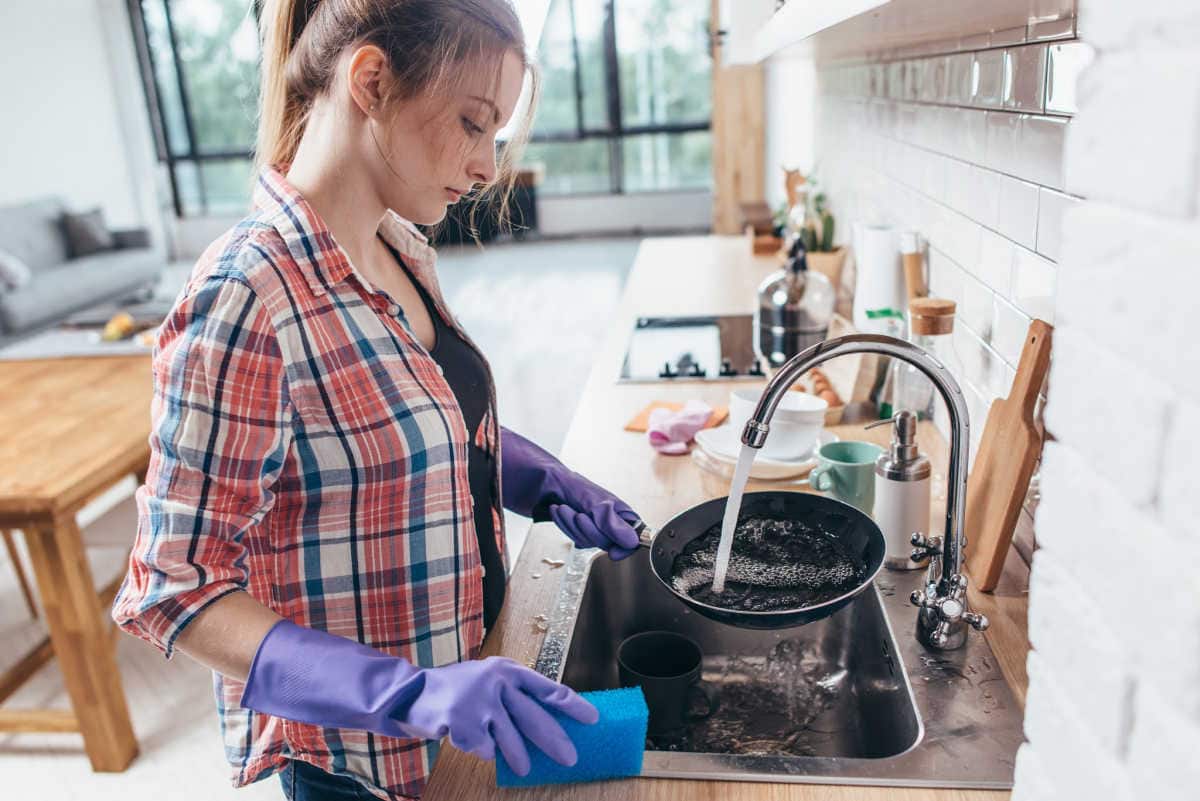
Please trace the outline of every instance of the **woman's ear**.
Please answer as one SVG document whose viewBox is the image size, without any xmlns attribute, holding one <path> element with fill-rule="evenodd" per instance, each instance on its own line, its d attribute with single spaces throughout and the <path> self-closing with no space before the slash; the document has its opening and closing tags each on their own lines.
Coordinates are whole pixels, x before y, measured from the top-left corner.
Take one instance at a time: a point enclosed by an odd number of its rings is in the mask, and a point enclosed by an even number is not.
<svg viewBox="0 0 1200 801">
<path fill-rule="evenodd" d="M 380 109 L 384 95 L 383 88 L 387 65 L 386 55 L 377 46 L 368 44 L 355 49 L 349 57 L 347 76 L 348 91 L 352 100 L 365 116 L 372 116 Z"/>
</svg>

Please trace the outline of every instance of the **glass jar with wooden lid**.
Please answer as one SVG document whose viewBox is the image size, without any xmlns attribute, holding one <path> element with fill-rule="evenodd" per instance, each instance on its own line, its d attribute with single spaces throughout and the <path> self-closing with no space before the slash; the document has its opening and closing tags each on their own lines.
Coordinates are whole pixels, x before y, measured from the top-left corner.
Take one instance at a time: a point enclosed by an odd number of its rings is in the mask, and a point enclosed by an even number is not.
<svg viewBox="0 0 1200 801">
<path fill-rule="evenodd" d="M 941 361 L 961 384 L 964 380 L 962 361 L 955 350 L 953 333 L 956 309 L 956 302 L 947 299 L 926 297 L 913 299 L 909 305 L 909 325 L 910 341 L 927 351 Z M 920 419 L 933 419 L 938 401 L 938 396 L 931 381 L 913 365 L 901 362 L 894 383 L 895 399 L 893 405 L 896 412 L 906 409 L 917 414 Z"/>
</svg>

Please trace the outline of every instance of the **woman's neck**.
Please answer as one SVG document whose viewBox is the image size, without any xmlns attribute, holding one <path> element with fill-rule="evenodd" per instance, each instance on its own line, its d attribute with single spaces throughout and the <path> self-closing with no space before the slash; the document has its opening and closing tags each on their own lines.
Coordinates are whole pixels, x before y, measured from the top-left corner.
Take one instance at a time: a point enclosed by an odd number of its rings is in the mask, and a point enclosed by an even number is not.
<svg viewBox="0 0 1200 801">
<path fill-rule="evenodd" d="M 287 180 L 313 208 L 350 259 L 351 264 L 370 282 L 378 250 L 376 239 L 379 223 L 386 210 L 363 166 L 339 156 L 353 149 L 340 146 L 324 115 L 311 117 L 286 176 Z"/>
</svg>

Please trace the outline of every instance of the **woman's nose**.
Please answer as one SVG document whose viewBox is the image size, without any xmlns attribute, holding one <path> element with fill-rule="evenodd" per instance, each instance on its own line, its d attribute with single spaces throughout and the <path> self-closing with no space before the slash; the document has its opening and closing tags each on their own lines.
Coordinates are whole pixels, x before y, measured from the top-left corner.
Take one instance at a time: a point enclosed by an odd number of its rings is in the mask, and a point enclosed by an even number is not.
<svg viewBox="0 0 1200 801">
<path fill-rule="evenodd" d="M 485 148 L 480 148 L 475 157 L 467 164 L 467 171 L 470 178 L 474 183 L 485 184 L 491 183 L 495 179 L 497 171 L 495 151 L 494 144 Z"/>
</svg>

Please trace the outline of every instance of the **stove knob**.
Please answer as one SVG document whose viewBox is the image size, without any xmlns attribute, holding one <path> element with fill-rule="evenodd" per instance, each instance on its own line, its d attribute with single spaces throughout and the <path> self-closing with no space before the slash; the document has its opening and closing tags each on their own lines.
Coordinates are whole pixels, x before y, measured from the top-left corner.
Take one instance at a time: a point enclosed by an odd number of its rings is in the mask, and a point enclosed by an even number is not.
<svg viewBox="0 0 1200 801">
<path fill-rule="evenodd" d="M 738 371 L 732 367 L 731 359 L 722 359 L 721 367 L 719 374 L 724 377 L 734 376 L 738 375 Z"/>
<path fill-rule="evenodd" d="M 677 377 L 678 373 L 673 370 L 670 362 L 666 362 L 659 373 L 659 378 L 672 378 Z"/>
<path fill-rule="evenodd" d="M 760 360 L 756 358 L 752 366 L 748 371 L 748 375 L 760 377 L 765 375 L 762 369 Z"/>
</svg>

